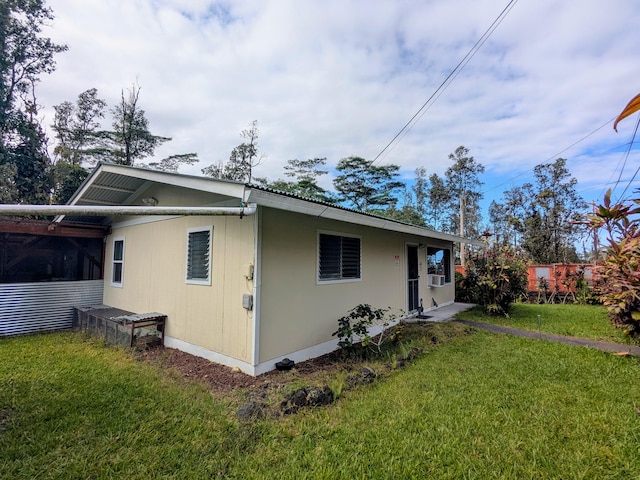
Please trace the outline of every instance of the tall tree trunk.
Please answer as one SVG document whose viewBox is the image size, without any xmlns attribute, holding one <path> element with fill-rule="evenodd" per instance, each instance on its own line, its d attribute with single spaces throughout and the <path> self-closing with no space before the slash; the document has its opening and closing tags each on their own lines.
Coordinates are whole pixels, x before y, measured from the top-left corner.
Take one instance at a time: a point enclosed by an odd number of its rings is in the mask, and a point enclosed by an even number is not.
<svg viewBox="0 0 640 480">
<path fill-rule="evenodd" d="M 460 213 L 459 217 L 460 223 L 460 236 L 464 238 L 464 214 L 466 206 L 465 205 L 465 197 L 463 192 L 460 197 Z M 464 266 L 466 261 L 465 256 L 466 243 L 461 242 L 460 247 L 460 257 L 461 265 Z"/>
</svg>

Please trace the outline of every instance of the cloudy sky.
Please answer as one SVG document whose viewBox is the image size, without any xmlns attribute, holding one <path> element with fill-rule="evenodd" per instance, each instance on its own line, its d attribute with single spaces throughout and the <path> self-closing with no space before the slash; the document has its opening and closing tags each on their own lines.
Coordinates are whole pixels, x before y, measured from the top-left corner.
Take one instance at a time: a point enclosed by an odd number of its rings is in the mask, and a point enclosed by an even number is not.
<svg viewBox="0 0 640 480">
<path fill-rule="evenodd" d="M 155 153 L 157 159 L 176 153 L 198 152 L 200 164 L 181 171 L 198 175 L 201 167 L 228 159 L 231 149 L 242 141 L 239 134 L 252 120 L 258 120 L 260 151 L 267 156 L 255 175 L 281 179 L 286 160 L 326 157 L 331 168 L 342 158 L 356 154 L 372 161 L 431 97 L 437 93 L 410 128 L 376 162 L 399 164 L 405 181 L 411 181 L 417 166 L 442 175 L 450 163 L 447 156 L 462 144 L 487 170 L 482 178 L 487 199 L 499 198 L 504 190 L 531 180 L 534 165 L 566 157 L 570 171 L 579 180 L 578 191 L 588 200 L 601 200 L 604 191 L 621 177 L 613 196 L 621 195 L 640 165 L 640 148 L 625 156 L 637 122 L 637 114 L 622 121 L 615 133 L 611 122 L 640 88 L 640 3 L 635 0 L 520 0 L 509 4 L 509 0 L 222 0 L 48 0 L 56 19 L 45 33 L 70 50 L 57 56 L 57 72 L 43 78 L 38 91 L 46 123 L 52 123 L 52 106 L 76 98 L 78 94 L 94 86 L 111 107 L 117 103 L 122 90 L 137 82 L 141 88 L 140 105 L 146 112 L 153 133 L 174 138 Z M 507 6 L 507 15 L 444 91 L 439 87 Z M 640 186 L 637 178 L 627 191 Z M 322 182 L 329 187 L 329 175 Z"/>
</svg>

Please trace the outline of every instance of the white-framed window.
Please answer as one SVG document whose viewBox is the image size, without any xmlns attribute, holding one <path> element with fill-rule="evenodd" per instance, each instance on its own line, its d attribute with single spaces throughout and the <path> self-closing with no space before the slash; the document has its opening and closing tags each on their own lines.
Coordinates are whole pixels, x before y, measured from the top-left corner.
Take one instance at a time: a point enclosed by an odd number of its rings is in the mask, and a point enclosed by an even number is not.
<svg viewBox="0 0 640 480">
<path fill-rule="evenodd" d="M 117 287 L 123 287 L 124 271 L 125 237 L 115 237 L 113 240 L 112 265 L 111 285 Z"/>
<path fill-rule="evenodd" d="M 190 284 L 205 285 L 211 285 L 211 262 L 212 240 L 213 227 L 204 227 L 192 228 L 187 230 L 186 274 L 186 283 Z"/>
<path fill-rule="evenodd" d="M 451 273 L 451 251 L 449 248 L 433 247 L 427 247 L 427 263 L 428 275 L 443 277 L 444 284 L 448 284 L 452 282 Z"/>
<path fill-rule="evenodd" d="M 318 232 L 318 272 L 317 280 L 322 283 L 331 282 L 338 282 L 359 281 L 361 278 L 361 237 L 352 235 L 348 235 L 328 232 Z"/>
</svg>

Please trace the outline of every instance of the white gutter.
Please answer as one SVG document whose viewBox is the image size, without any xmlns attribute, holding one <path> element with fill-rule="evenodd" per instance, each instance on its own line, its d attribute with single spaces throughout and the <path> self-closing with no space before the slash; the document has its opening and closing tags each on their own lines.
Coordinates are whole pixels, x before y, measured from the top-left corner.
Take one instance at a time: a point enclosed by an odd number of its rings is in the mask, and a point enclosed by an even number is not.
<svg viewBox="0 0 640 480">
<path fill-rule="evenodd" d="M 59 215 L 82 216 L 109 216 L 132 215 L 216 215 L 238 216 L 254 215 L 256 211 L 256 204 L 249 204 L 243 207 L 177 207 L 155 206 L 116 206 L 94 205 L 6 205 L 0 205 L 0 215 L 26 216 L 33 215 Z"/>
</svg>

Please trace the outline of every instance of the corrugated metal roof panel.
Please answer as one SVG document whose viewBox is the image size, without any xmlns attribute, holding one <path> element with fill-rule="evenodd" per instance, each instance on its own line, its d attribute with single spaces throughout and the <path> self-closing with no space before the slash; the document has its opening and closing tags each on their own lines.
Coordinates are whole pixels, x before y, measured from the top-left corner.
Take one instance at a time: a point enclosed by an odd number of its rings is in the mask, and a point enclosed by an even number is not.
<svg viewBox="0 0 640 480">
<path fill-rule="evenodd" d="M 81 305 L 93 305 L 102 303 L 103 293 L 103 280 L 93 280 L 89 281 L 28 283 L 20 284 L 0 284 L 0 337 L 66 329 L 71 329 L 73 321 L 73 307 Z"/>
</svg>

